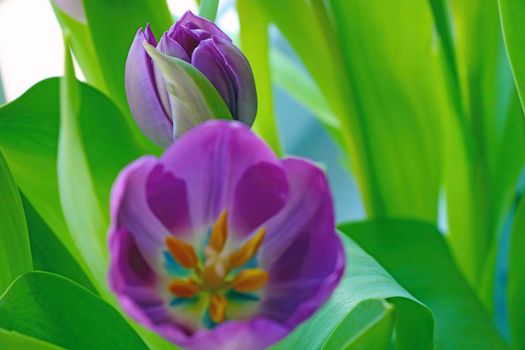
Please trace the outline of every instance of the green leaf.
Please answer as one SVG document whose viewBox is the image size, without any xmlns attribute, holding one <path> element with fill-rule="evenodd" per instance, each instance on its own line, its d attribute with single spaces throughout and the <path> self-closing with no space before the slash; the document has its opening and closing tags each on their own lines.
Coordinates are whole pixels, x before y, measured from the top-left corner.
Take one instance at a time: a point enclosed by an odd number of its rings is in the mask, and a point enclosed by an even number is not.
<svg viewBox="0 0 525 350">
<path fill-rule="evenodd" d="M 129 326 L 119 313 L 104 301 L 75 283 L 59 276 L 44 272 L 33 272 L 24 275 L 17 279 L 0 299 L 0 327 L 57 345 L 61 347 L 74 350 L 111 349 L 148 349 L 142 340 Z"/>
<path fill-rule="evenodd" d="M 525 17 L 525 3 L 520 0 L 499 0 L 499 6 L 505 44 L 520 98 L 525 110 L 525 45 L 523 45 L 523 39 L 525 36 L 525 26 L 522 19 Z"/>
<path fill-rule="evenodd" d="M 0 347 L 4 349 L 15 350 L 29 350 L 27 349 L 36 350 L 59 350 L 63 348 L 29 337 L 19 333 L 15 332 L 10 332 L 0 328 Z"/>
<path fill-rule="evenodd" d="M 0 192 L 1 196 L 0 205 L 0 221 L 1 225 L 0 232 L 0 294 L 4 291 L 16 277 L 26 272 L 32 271 L 32 261 L 27 227 L 24 213 L 18 189 L 11 174 L 7 162 L 0 151 Z"/>
<path fill-rule="evenodd" d="M 456 267 L 443 237 L 432 225 L 420 222 L 405 220 L 381 220 L 343 225 L 339 228 L 372 256 L 404 287 L 413 295 L 430 308 L 435 318 L 435 349 L 466 349 L 487 350 L 508 349 L 508 347 L 492 324 L 491 320 L 484 307 Z"/>
<path fill-rule="evenodd" d="M 165 0 L 83 0 L 87 21 L 91 32 L 94 48 L 111 97 L 127 118 L 130 125 L 135 125 L 130 116 L 125 91 L 125 64 L 131 44 L 138 29 L 149 23 L 152 29 L 156 33 L 167 31 L 172 23 L 168 7 Z"/>
<path fill-rule="evenodd" d="M 176 136 L 179 136 L 191 128 L 207 120 L 214 119 L 232 119 L 230 112 L 224 101 L 217 90 L 205 76 L 193 66 L 183 60 L 173 57 L 164 54 L 148 43 L 144 43 L 144 47 L 162 74 L 169 94 L 172 101 L 172 113 L 175 125 Z"/>
<path fill-rule="evenodd" d="M 382 350 L 388 349 L 392 335 L 394 323 L 394 307 L 390 304 L 378 299 L 371 299 L 360 302 L 348 316 L 342 321 L 340 326 L 332 333 L 324 345 L 322 350 L 330 350 L 334 349 L 347 350 L 367 349 Z"/>
<path fill-rule="evenodd" d="M 337 342 L 336 338 L 329 340 L 335 334 L 347 332 L 352 335 L 348 318 L 355 319 L 362 311 L 361 307 L 358 308 L 359 303 L 371 299 L 386 299 L 393 305 L 396 315 L 395 323 L 396 335 L 396 341 L 399 349 L 428 350 L 432 349 L 433 325 L 432 315 L 429 309 L 418 301 L 394 280 L 377 262 L 350 239 L 343 236 L 347 263 L 344 277 L 328 301 L 312 318 L 301 325 L 287 338 L 272 349 L 319 349 L 328 341 Z M 384 329 L 380 327 L 380 335 L 375 335 L 384 337 Z M 369 323 L 360 328 L 364 331 L 371 324 Z"/>
<path fill-rule="evenodd" d="M 95 288 L 82 268 L 63 244 L 51 230 L 31 205 L 26 198 L 22 197 L 22 201 L 27 221 L 28 228 L 31 246 L 31 252 L 33 264 L 35 270 L 49 272 L 63 276 L 81 285 L 95 294 L 96 292 Z"/>
<path fill-rule="evenodd" d="M 108 257 L 106 234 L 109 224 L 107 215 L 104 216 L 95 191 L 95 184 L 90 171 L 78 125 L 78 117 L 82 102 L 80 92 L 80 86 L 76 80 L 69 46 L 65 46 L 65 76 L 61 79 L 60 90 L 60 128 L 58 150 L 58 175 L 60 199 L 65 218 L 76 246 L 100 285 L 105 285 Z"/>
<path fill-rule="evenodd" d="M 241 49 L 248 59 L 254 75 L 257 93 L 258 106 L 257 113 L 253 128 L 272 148 L 276 154 L 280 155 L 282 153 L 280 140 L 277 128 L 273 104 L 273 97 L 271 76 L 269 58 L 269 25 L 268 18 L 258 5 L 257 1 L 247 0 L 238 0 L 237 4 L 240 26 L 240 39 Z"/>
<path fill-rule="evenodd" d="M 59 79 L 53 78 L 38 83 L 16 100 L 0 108 L 0 147 L 10 165 L 14 177 L 18 185 L 36 211 L 85 270 L 85 265 L 66 225 L 59 198 L 57 170 L 57 160 L 59 131 Z M 134 140 L 118 109 L 102 94 L 89 86 L 80 83 L 81 104 L 78 118 L 79 128 L 89 167 L 96 184 L 96 193 L 103 215 L 107 218 L 109 214 L 109 198 L 111 187 L 118 173 L 124 166 L 145 152 Z"/>
<path fill-rule="evenodd" d="M 525 258 L 524 254 L 525 250 L 525 196 L 522 196 L 521 200 L 515 213 L 510 242 L 508 281 L 508 310 L 512 344 L 514 349 L 525 349 L 525 335 L 523 331 L 525 328 L 525 275 L 523 269 Z"/>
<path fill-rule="evenodd" d="M 217 13 L 219 2 L 219 0 L 202 0 L 200 3 L 199 12 L 199 16 L 206 18 L 211 21 L 215 21 L 215 20 Z"/>
<path fill-rule="evenodd" d="M 52 0 L 51 1 L 52 6 L 58 21 L 64 32 L 69 32 L 71 39 L 71 47 L 76 58 L 86 78 L 87 82 L 105 93 L 109 93 L 95 50 L 90 29 L 87 23 L 82 23 L 71 17 L 66 13 Z"/>
</svg>

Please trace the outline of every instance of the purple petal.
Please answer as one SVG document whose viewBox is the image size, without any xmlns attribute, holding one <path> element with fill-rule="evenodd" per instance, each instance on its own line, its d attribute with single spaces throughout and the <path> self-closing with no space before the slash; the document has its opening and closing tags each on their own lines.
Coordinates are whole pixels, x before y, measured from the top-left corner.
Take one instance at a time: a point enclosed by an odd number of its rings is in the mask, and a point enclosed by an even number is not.
<svg viewBox="0 0 525 350">
<path fill-rule="evenodd" d="M 145 41 L 156 46 L 155 38 L 148 25 L 145 31 L 139 30 L 133 42 L 126 62 L 125 75 L 126 92 L 128 101 L 132 114 L 140 129 L 159 146 L 166 147 L 173 141 L 172 130 L 173 126 L 169 116 L 164 108 L 156 85 L 153 65 L 151 59 L 145 50 L 143 45 Z"/>
<path fill-rule="evenodd" d="M 231 41 L 231 39 L 218 27 L 212 22 L 202 17 L 194 15 L 191 11 L 187 11 L 177 22 L 180 26 L 187 28 L 191 30 L 198 35 L 199 39 L 202 40 L 211 36 L 215 36 L 216 37 L 224 40 Z M 204 33 L 207 33 L 207 36 L 204 36 Z"/>
<path fill-rule="evenodd" d="M 167 302 L 158 294 L 158 286 L 166 283 L 161 276 L 157 275 L 144 258 L 141 253 L 132 235 L 125 229 L 118 229 L 112 228 L 109 235 L 110 243 L 111 259 L 109 271 L 109 284 L 111 289 L 117 296 L 121 307 L 135 320 L 153 329 L 160 324 L 172 323 L 174 321 L 167 306 Z M 182 329 L 178 332 L 182 333 Z"/>
<path fill-rule="evenodd" d="M 284 208 L 266 224 L 268 229 L 264 244 L 261 248 L 259 258 L 260 264 L 269 271 L 270 277 L 264 303 L 261 308 L 263 315 L 282 322 L 291 329 L 309 317 L 328 299 L 342 275 L 344 268 L 344 252 L 340 238 L 336 235 L 332 201 L 328 185 L 324 174 L 321 169 L 306 161 L 297 159 L 285 159 L 282 163 L 291 186 L 288 201 Z"/>
<path fill-rule="evenodd" d="M 267 348 L 284 337 L 289 331 L 287 328 L 273 321 L 263 317 L 258 317 L 253 319 L 245 321 L 236 321 L 226 322 L 217 326 L 212 330 L 201 330 L 190 337 L 181 337 L 178 329 L 169 326 L 157 327 L 156 330 L 167 339 L 189 350 L 208 350 L 213 349 L 236 350 L 262 350 Z"/>
<path fill-rule="evenodd" d="M 116 229 L 125 229 L 131 234 L 144 257 L 149 264 L 156 267 L 162 264 L 162 252 L 165 247 L 165 239 L 167 235 L 174 234 L 185 237 L 189 235 L 191 230 L 183 229 L 189 226 L 188 212 L 185 195 L 185 187 L 180 184 L 179 180 L 169 175 L 165 175 L 161 170 L 159 161 L 153 157 L 143 157 L 126 167 L 119 175 L 113 188 L 111 199 L 112 222 Z M 166 198 L 157 191 L 162 188 L 167 189 L 172 197 L 169 208 L 159 208 L 157 204 L 149 205 L 156 199 L 165 203 Z M 176 218 L 170 217 L 177 214 Z"/>
<path fill-rule="evenodd" d="M 160 51 L 169 56 L 176 57 L 180 59 L 184 60 L 189 63 L 190 59 L 188 55 L 182 46 L 177 42 L 171 38 L 165 33 L 161 38 L 157 47 Z"/>
<path fill-rule="evenodd" d="M 236 187 L 232 205 L 230 219 L 232 232 L 241 238 L 245 237 L 264 222 L 278 212 L 283 206 L 287 197 L 288 191 L 288 185 L 285 173 L 280 166 L 269 163 L 262 162 L 254 165 L 247 169 L 240 179 Z"/>
<path fill-rule="evenodd" d="M 182 138 L 171 146 L 162 157 L 161 161 L 176 177 L 184 180 L 187 186 L 191 217 L 194 227 L 204 227 L 214 222 L 222 211 L 230 208 L 235 188 L 241 177 L 249 167 L 261 162 L 279 165 L 279 161 L 268 146 L 241 123 L 221 121 L 209 121 L 188 131 Z"/>
<path fill-rule="evenodd" d="M 167 172 L 161 164 L 158 164 L 151 172 L 147 180 L 146 187 L 147 201 L 152 211 L 163 224 L 173 234 L 180 235 L 191 230 L 190 218 L 188 205 L 186 186 L 185 182 L 174 177 L 171 173 Z"/>
<path fill-rule="evenodd" d="M 229 109 L 235 119 L 243 122 L 248 125 L 252 125 L 257 111 L 257 101 L 254 78 L 249 63 L 241 51 L 230 42 L 214 38 L 210 38 L 201 42 L 194 52 L 192 58 L 192 64 L 207 77 L 221 95 Z"/>
</svg>

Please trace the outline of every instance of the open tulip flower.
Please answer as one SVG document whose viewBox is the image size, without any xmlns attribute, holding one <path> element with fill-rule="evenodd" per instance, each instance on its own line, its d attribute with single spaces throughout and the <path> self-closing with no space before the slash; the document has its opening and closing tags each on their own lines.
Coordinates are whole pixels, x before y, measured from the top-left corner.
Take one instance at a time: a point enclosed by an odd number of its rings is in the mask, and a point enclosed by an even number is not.
<svg viewBox="0 0 525 350">
<path fill-rule="evenodd" d="M 210 121 L 187 132 L 165 151 L 160 160 L 150 155 L 137 160 L 122 171 L 114 186 L 111 199 L 112 221 L 110 232 L 111 263 L 109 277 L 110 285 L 124 310 L 136 320 L 176 344 L 189 349 L 262 349 L 278 341 L 313 314 L 329 297 L 341 278 L 345 264 L 342 242 L 335 231 L 332 199 L 324 172 L 311 162 L 296 158 L 278 159 L 268 147 L 244 125 L 238 122 Z"/>
<path fill-rule="evenodd" d="M 160 53 L 186 62 L 195 68 L 212 84 L 222 99 L 233 119 L 252 126 L 257 110 L 257 100 L 253 73 L 247 60 L 243 54 L 232 42 L 230 38 L 213 23 L 188 11 L 162 36 L 158 43 L 148 24 L 144 30 L 139 30 L 131 47 L 126 64 L 126 91 L 131 111 L 138 125 L 147 136 L 160 146 L 167 146 L 178 136 L 188 129 L 207 119 L 217 116 L 203 108 L 199 109 L 198 104 L 188 99 L 179 101 L 180 95 L 186 92 L 193 97 L 200 94 L 204 88 L 192 82 L 187 84 L 181 83 L 181 78 L 172 72 L 163 71 L 151 56 Z M 173 91 L 165 81 L 172 79 L 183 85 L 178 91 Z M 150 52 L 146 49 L 151 46 Z"/>
</svg>

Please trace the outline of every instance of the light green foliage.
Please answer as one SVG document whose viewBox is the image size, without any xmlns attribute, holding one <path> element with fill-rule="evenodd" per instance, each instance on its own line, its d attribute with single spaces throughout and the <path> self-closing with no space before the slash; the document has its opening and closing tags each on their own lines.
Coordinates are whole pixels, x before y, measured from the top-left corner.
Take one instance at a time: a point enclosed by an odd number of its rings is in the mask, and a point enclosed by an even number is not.
<svg viewBox="0 0 525 350">
<path fill-rule="evenodd" d="M 0 151 L 0 248 L 0 295 L 18 275 L 32 270 L 32 263 L 28 232 L 22 205 L 18 190 L 4 157 Z"/>
<path fill-rule="evenodd" d="M 358 331 L 369 327 L 373 329 L 373 336 L 386 338 L 390 340 L 392 333 L 385 331 L 384 326 L 373 327 L 377 321 L 367 312 L 367 320 L 360 320 L 362 327 L 358 327 L 348 320 L 357 318 L 354 312 L 358 314 L 363 312 L 362 302 L 369 299 L 387 299 L 392 305 L 386 308 L 394 308 L 396 315 L 394 327 L 396 331 L 396 341 L 400 350 L 432 350 L 434 322 L 430 310 L 411 295 L 375 260 L 350 239 L 344 237 L 346 257 L 348 262 L 344 276 L 340 284 L 327 304 L 308 321 L 296 329 L 292 334 L 273 349 L 317 349 L 322 348 L 324 344 L 338 344 L 337 334 L 348 333 L 350 341 L 353 337 L 359 338 Z"/>
<path fill-rule="evenodd" d="M 442 235 L 431 225 L 420 222 L 405 220 L 380 220 L 341 225 L 340 229 L 372 256 L 411 294 L 431 309 L 435 320 L 435 349 L 471 349 L 484 350 L 509 349 L 493 325 L 486 310 L 458 269 Z M 410 334 L 416 334 L 415 330 L 410 330 Z"/>
<path fill-rule="evenodd" d="M 18 278 L 0 299 L 0 328 L 18 333 L 69 349 L 87 350 L 100 349 L 120 349 L 125 350 L 140 349 L 144 350 L 148 349 L 142 340 L 130 327 L 118 312 L 104 301 L 75 283 L 57 275 L 41 272 L 31 272 Z"/>
</svg>

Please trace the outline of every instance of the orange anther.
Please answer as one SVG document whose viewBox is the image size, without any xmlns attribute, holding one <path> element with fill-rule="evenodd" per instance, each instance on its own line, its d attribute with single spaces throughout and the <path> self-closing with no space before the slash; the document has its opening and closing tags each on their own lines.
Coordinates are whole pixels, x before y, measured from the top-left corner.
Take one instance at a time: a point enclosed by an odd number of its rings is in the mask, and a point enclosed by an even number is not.
<svg viewBox="0 0 525 350">
<path fill-rule="evenodd" d="M 189 244 L 185 242 L 174 236 L 168 236 L 166 239 L 166 244 L 171 254 L 176 261 L 182 266 L 186 268 L 196 268 L 198 265 L 198 260 L 197 255 L 193 247 Z"/>
<path fill-rule="evenodd" d="M 199 286 L 197 282 L 191 279 L 174 279 L 169 285 L 169 290 L 175 295 L 179 297 L 185 298 L 189 298 L 194 296 L 199 290 Z"/>
<path fill-rule="evenodd" d="M 218 323 L 223 322 L 225 318 L 225 313 L 227 305 L 227 300 L 224 295 L 218 294 L 213 294 L 210 299 L 209 310 L 210 316 L 213 322 Z"/>
<path fill-rule="evenodd" d="M 263 287 L 267 283 L 269 275 L 265 270 L 258 268 L 251 269 L 247 269 L 243 270 L 236 276 L 232 282 L 232 288 L 239 292 L 249 292 L 257 290 Z"/>
<path fill-rule="evenodd" d="M 263 240 L 265 236 L 266 232 L 266 228 L 261 228 L 253 237 L 240 248 L 231 254 L 229 258 L 229 268 L 236 268 L 241 266 L 245 264 L 254 256 Z"/>
<path fill-rule="evenodd" d="M 216 222 L 213 226 L 211 235 L 209 241 L 208 246 L 215 250 L 217 252 L 221 252 L 225 245 L 227 239 L 228 233 L 228 226 L 227 221 L 228 217 L 228 213 L 225 209 L 220 215 Z"/>
</svg>

